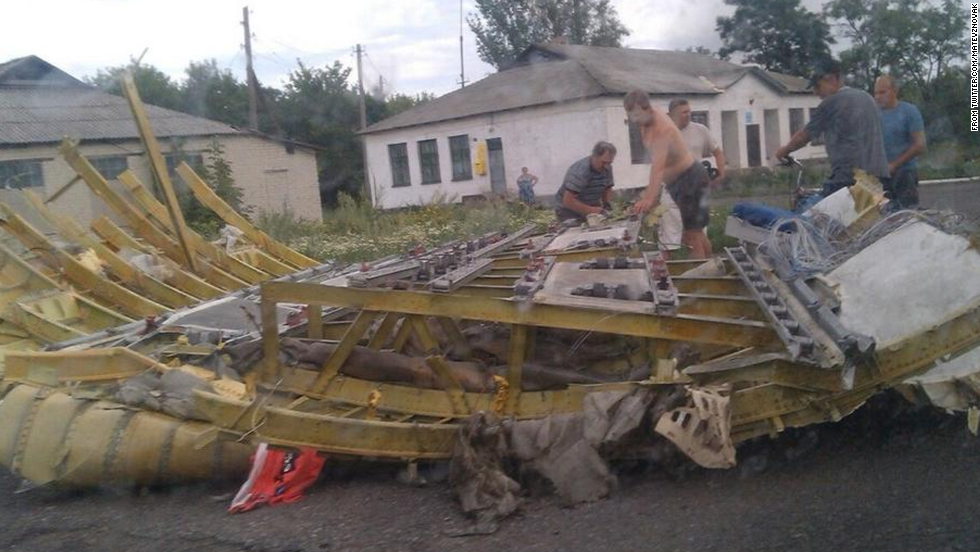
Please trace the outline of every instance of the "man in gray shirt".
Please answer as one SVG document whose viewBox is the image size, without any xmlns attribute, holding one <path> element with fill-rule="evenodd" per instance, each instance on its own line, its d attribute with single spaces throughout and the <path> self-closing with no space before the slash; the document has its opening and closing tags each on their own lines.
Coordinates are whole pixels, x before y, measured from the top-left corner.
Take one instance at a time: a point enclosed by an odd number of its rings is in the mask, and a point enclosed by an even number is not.
<svg viewBox="0 0 980 552">
<path fill-rule="evenodd" d="M 557 218 L 562 221 L 572 219 L 584 221 L 587 215 L 602 212 L 608 205 L 614 183 L 612 165 L 617 150 L 613 144 L 600 141 L 593 148 L 592 155 L 576 162 L 569 167 L 562 183 L 555 196 Z"/>
<path fill-rule="evenodd" d="M 863 91 L 844 86 L 840 74 L 840 65 L 835 61 L 829 60 L 818 64 L 811 77 L 810 84 L 814 91 L 822 100 L 805 127 L 794 134 L 788 143 L 776 150 L 775 155 L 777 159 L 783 159 L 790 153 L 806 145 L 814 138 L 824 134 L 827 152 L 831 165 L 831 175 L 824 181 L 822 195 L 825 197 L 844 187 L 854 184 L 854 169 L 861 169 L 880 179 L 889 177 L 888 162 L 885 153 L 881 127 L 877 106 L 871 95 Z"/>
</svg>

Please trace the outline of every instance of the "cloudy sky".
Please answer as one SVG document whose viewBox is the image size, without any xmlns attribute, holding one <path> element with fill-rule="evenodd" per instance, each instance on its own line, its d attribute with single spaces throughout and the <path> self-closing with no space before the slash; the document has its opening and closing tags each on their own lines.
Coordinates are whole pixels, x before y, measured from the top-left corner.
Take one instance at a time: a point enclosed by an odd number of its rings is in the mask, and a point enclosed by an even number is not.
<svg viewBox="0 0 980 552">
<path fill-rule="evenodd" d="M 98 68 L 123 64 L 147 50 L 143 60 L 180 79 L 188 62 L 211 58 L 242 77 L 245 65 L 240 9 L 247 2 L 250 10 L 255 68 L 261 82 L 278 86 L 300 58 L 308 65 L 323 65 L 338 60 L 347 65 L 354 66 L 353 46 L 361 42 L 368 53 L 364 65 L 366 86 L 384 78 L 387 89 L 408 93 L 427 91 L 441 94 L 456 88 L 459 75 L 459 0 L 321 0 L 315 3 L 292 0 L 158 0 L 31 0 L 23 2 L 5 2 L 0 17 L 0 61 L 31 54 L 37 55 L 78 77 L 94 74 Z M 632 32 L 625 44 L 637 48 L 681 49 L 698 44 L 714 49 L 721 45 L 714 28 L 716 16 L 730 14 L 732 9 L 720 0 L 613 0 L 622 21 Z M 474 37 L 464 22 L 464 58 L 467 80 L 476 80 L 493 71 L 477 57 Z M 464 13 L 474 11 L 474 0 L 463 0 Z M 819 0 L 805 0 L 805 5 L 819 5 Z"/>
</svg>

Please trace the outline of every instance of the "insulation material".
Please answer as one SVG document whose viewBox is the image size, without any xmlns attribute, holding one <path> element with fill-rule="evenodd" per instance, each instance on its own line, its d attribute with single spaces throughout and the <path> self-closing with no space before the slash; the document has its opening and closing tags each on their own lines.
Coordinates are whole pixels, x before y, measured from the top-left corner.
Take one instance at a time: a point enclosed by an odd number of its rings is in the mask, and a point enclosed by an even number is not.
<svg viewBox="0 0 980 552">
<path fill-rule="evenodd" d="M 857 206 L 849 188 L 845 187 L 824 198 L 810 208 L 804 215 L 808 216 L 812 216 L 816 214 L 823 214 L 839 222 L 845 226 L 849 226 L 860 217 L 860 213 L 858 211 Z"/>
<path fill-rule="evenodd" d="M 919 376 L 909 379 L 905 383 L 917 386 L 923 391 L 933 405 L 950 410 L 965 411 L 980 404 L 980 347 L 977 347 L 949 361 L 940 363 L 929 371 Z"/>
<path fill-rule="evenodd" d="M 887 235 L 857 254 L 826 276 L 841 301 L 839 317 L 845 328 L 874 337 L 879 349 L 922 332 L 954 316 L 959 311 L 980 301 L 980 253 L 970 247 L 970 242 L 962 237 L 945 233 L 923 222 L 914 222 Z"/>
<path fill-rule="evenodd" d="M 144 485 L 194 481 L 218 477 L 239 477 L 247 473 L 250 445 L 216 439 L 214 427 L 208 424 L 182 421 L 153 412 L 133 410 L 115 403 L 75 398 L 63 393 L 19 384 L 12 388 L 0 404 L 0 465 L 37 485 L 48 484 L 78 488 L 116 482 Z"/>
<path fill-rule="evenodd" d="M 723 469 L 734 467 L 736 463 L 735 450 L 731 435 L 731 411 L 730 398 L 725 390 L 702 388 L 690 388 L 691 406 L 677 408 L 660 417 L 654 431 L 664 436 L 676 445 L 678 449 L 699 465 L 706 468 Z"/>
</svg>

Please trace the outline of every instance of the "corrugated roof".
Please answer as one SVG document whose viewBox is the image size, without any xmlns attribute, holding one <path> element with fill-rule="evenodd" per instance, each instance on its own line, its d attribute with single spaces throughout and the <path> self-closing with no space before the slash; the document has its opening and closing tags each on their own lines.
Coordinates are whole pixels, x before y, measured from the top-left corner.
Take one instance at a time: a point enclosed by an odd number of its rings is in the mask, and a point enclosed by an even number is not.
<svg viewBox="0 0 980 552">
<path fill-rule="evenodd" d="M 125 99 L 101 91 L 78 81 L 36 57 L 31 56 L 0 65 L 0 145 L 17 145 L 59 142 L 63 137 L 84 140 L 137 139 L 139 135 Z M 222 123 L 146 104 L 146 112 L 155 133 L 159 137 L 182 136 L 202 136 L 236 134 L 241 131 Z M 12 78 L 11 68 L 16 69 L 17 79 Z M 24 75 L 35 77 L 35 81 L 25 80 Z M 42 71 L 47 68 L 54 69 L 55 73 Z M 65 75 L 74 82 L 67 81 L 60 75 Z M 50 85 L 58 81 L 61 85 Z"/>
<path fill-rule="evenodd" d="M 638 88 L 654 95 L 712 95 L 721 93 L 747 74 L 754 74 L 781 93 L 806 93 L 806 80 L 799 78 L 723 61 L 705 55 L 687 52 L 547 44 L 531 47 L 520 56 L 511 67 L 489 76 L 466 87 L 377 123 L 366 129 L 365 134 L 502 111 L 605 95 L 621 95 Z"/>
</svg>

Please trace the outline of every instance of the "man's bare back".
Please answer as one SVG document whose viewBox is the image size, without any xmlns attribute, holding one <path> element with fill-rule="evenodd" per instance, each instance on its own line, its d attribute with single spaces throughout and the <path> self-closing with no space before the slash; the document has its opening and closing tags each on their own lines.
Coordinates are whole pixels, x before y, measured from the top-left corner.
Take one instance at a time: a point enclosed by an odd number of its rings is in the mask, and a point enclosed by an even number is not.
<svg viewBox="0 0 980 552">
<path fill-rule="evenodd" d="M 648 151 L 653 151 L 657 149 L 665 149 L 667 154 L 663 171 L 663 185 L 671 184 L 678 176 L 689 168 L 694 161 L 687 148 L 679 131 L 671 119 L 665 113 L 654 107 L 652 108 L 654 120 L 653 124 L 641 128 L 643 142 Z"/>
<path fill-rule="evenodd" d="M 651 157 L 651 167 L 650 180 L 636 207 L 637 212 L 644 212 L 658 203 L 662 184 L 666 185 L 672 183 L 680 175 L 690 168 L 694 161 L 687 148 L 679 131 L 671 119 L 662 111 L 652 106 L 641 114 L 631 115 L 640 126 L 642 140 Z"/>
<path fill-rule="evenodd" d="M 664 185 L 679 208 L 683 225 L 682 242 L 689 247 L 693 258 L 707 258 L 711 252 L 711 245 L 705 232 L 710 216 L 706 193 L 711 181 L 704 167 L 693 159 L 676 125 L 664 112 L 652 106 L 647 94 L 640 90 L 633 90 L 624 97 L 624 108 L 631 123 L 635 124 L 640 128 L 642 140 L 651 157 L 651 168 L 648 184 L 632 208 L 635 214 L 645 213 L 657 205 Z"/>
</svg>

